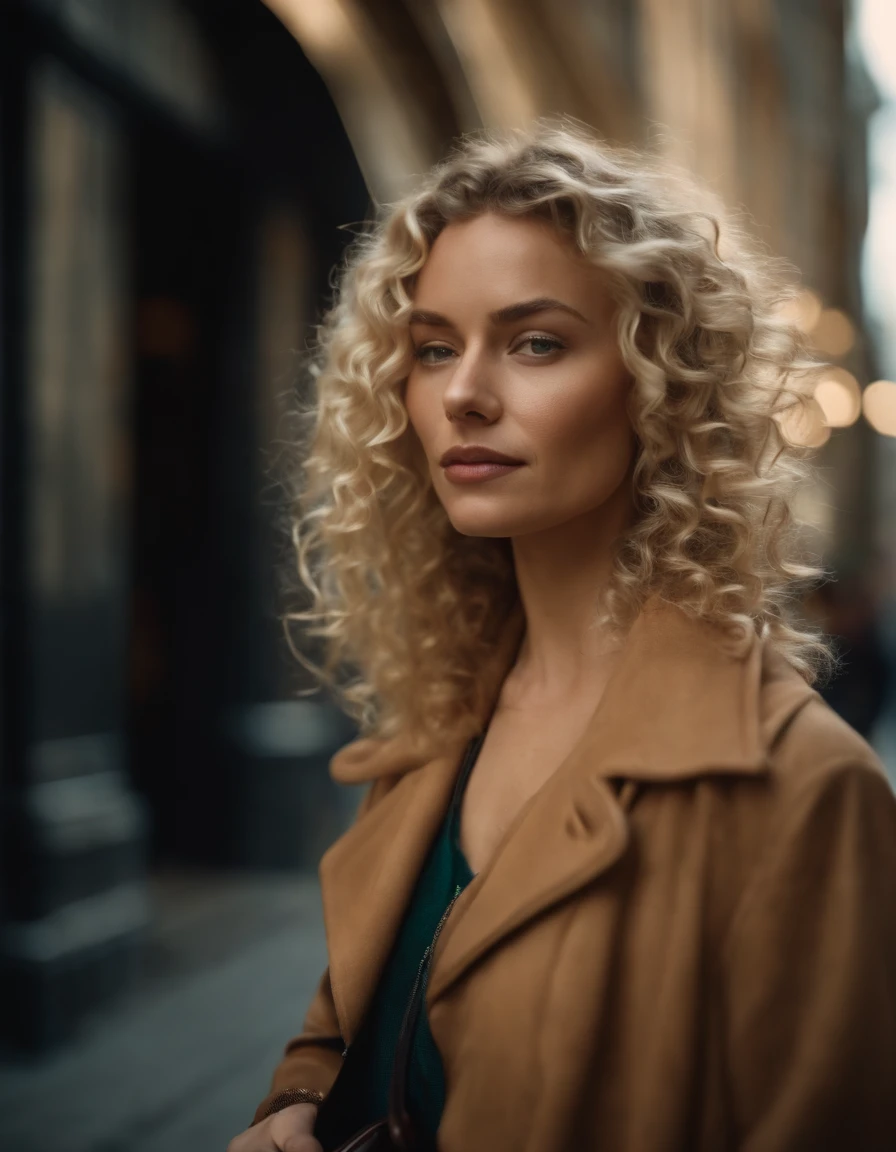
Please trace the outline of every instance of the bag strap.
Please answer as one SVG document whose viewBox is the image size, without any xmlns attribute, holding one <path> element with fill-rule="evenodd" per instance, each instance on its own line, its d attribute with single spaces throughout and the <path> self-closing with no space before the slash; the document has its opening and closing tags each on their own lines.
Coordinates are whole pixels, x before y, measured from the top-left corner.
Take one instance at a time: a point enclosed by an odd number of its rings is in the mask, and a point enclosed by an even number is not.
<svg viewBox="0 0 896 1152">
<path fill-rule="evenodd" d="M 425 997 L 425 980 L 421 978 L 416 984 L 406 1010 L 397 1044 L 389 1090 L 388 1111 L 388 1127 L 390 1138 L 398 1152 L 415 1152 L 417 1140 L 407 1105 L 407 1085 L 409 1075 L 414 1033 Z"/>
</svg>

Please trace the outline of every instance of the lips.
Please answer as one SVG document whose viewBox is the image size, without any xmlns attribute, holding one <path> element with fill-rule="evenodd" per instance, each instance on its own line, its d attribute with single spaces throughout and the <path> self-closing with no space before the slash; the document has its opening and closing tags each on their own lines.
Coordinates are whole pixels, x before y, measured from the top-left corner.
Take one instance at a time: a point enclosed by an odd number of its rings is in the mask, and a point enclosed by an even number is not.
<svg viewBox="0 0 896 1152">
<path fill-rule="evenodd" d="M 446 468 L 452 465 L 471 465 L 482 464 L 519 465 L 523 463 L 521 460 L 482 446 L 469 445 L 451 447 L 440 459 L 440 466 Z"/>
</svg>

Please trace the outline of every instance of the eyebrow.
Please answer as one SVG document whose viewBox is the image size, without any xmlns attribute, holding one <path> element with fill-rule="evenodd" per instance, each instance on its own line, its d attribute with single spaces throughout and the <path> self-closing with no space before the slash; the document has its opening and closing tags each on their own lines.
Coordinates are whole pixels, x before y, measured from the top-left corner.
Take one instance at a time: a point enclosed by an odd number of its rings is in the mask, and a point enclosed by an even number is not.
<svg viewBox="0 0 896 1152">
<path fill-rule="evenodd" d="M 548 297 L 540 297 L 510 305 L 489 314 L 489 319 L 497 325 L 513 323 L 543 312 L 557 310 L 565 312 L 586 324 L 591 324 L 580 312 L 559 300 Z M 409 323 L 444 328 L 454 328 L 455 326 L 449 319 L 440 313 L 424 310 L 415 310 L 410 313 Z"/>
</svg>

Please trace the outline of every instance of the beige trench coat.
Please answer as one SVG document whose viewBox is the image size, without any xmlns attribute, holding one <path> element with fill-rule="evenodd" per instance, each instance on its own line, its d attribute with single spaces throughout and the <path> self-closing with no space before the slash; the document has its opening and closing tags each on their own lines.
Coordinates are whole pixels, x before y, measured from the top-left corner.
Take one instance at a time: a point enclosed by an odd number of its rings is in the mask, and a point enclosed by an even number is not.
<svg viewBox="0 0 896 1152">
<path fill-rule="evenodd" d="M 757 639 L 744 657 L 725 654 L 712 628 L 654 601 L 636 621 L 612 681 L 578 745 L 520 815 L 491 864 L 466 888 L 445 924 L 433 960 L 427 999 L 429 1022 L 445 1067 L 447 1100 L 438 1137 L 442 1152 L 822 1152 L 896 1151 L 896 802 L 873 752 L 790 667 Z M 254 1121 L 290 1102 L 288 1088 L 328 1090 L 364 1016 L 431 841 L 446 811 L 463 748 L 422 763 L 400 740 L 352 743 L 332 760 L 333 775 L 342 781 L 374 781 L 356 824 L 325 854 L 320 870 L 330 963 L 299 1036 L 291 1041 Z"/>
</svg>

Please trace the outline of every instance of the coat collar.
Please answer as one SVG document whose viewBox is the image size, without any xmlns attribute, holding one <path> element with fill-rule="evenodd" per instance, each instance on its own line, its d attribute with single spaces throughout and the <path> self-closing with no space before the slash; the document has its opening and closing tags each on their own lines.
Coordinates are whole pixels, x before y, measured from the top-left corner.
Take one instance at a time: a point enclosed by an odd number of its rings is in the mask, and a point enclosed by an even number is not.
<svg viewBox="0 0 896 1152">
<path fill-rule="evenodd" d="M 441 936 L 429 982 L 429 1001 L 441 996 L 483 953 L 517 927 L 609 869 L 626 852 L 628 820 L 609 782 L 612 778 L 650 782 L 685 780 L 711 774 L 759 775 L 767 769 L 769 750 L 788 720 L 814 694 L 789 664 L 752 635 L 735 651 L 718 629 L 657 598 L 647 603 L 628 634 L 615 671 L 581 738 L 548 782 L 521 812 L 491 864 L 465 890 Z M 345 1041 L 353 1038 L 395 937 L 429 847 L 447 808 L 465 743 L 447 741 L 439 757 L 429 758 L 411 738 L 388 740 L 365 739 L 348 746 L 331 762 L 334 779 L 354 783 L 388 776 L 399 780 L 326 854 L 320 867 L 334 1001 Z M 504 655 L 513 655 L 514 645 L 507 642 Z"/>
<path fill-rule="evenodd" d="M 690 615 L 675 605 L 656 597 L 647 602 L 628 633 L 618 664 L 583 735 L 569 757 L 588 760 L 604 776 L 643 780 L 680 780 L 708 774 L 763 772 L 768 745 L 787 718 L 789 704 L 797 706 L 813 692 L 784 658 L 767 649 L 755 634 L 739 643 L 727 640 L 718 627 Z M 432 758 L 412 736 L 402 736 L 387 740 L 364 737 L 338 752 L 331 762 L 332 777 L 341 783 L 363 783 L 385 776 L 401 776 L 426 764 Z M 495 680 L 498 688 L 518 648 L 518 622 L 513 620 L 501 645 L 503 657 Z M 771 715 L 761 699 L 761 687 L 774 679 L 779 685 Z M 446 757 L 463 749 L 466 740 L 444 745 Z"/>
</svg>

